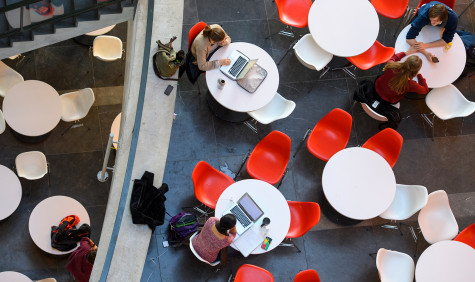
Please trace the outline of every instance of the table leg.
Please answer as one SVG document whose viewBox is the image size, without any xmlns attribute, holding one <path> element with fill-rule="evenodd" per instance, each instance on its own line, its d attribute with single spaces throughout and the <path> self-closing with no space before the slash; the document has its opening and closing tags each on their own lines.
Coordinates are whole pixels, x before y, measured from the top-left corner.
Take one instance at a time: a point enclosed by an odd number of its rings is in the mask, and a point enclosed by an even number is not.
<svg viewBox="0 0 475 282">
<path fill-rule="evenodd" d="M 236 112 L 228 109 L 223 106 L 213 97 L 209 91 L 207 93 L 207 99 L 208 105 L 211 111 L 219 118 L 226 121 L 233 122 L 242 122 L 248 119 L 250 119 L 250 116 L 246 113 L 240 112 Z"/>
<path fill-rule="evenodd" d="M 51 132 L 49 132 L 43 135 L 37 136 L 29 136 L 23 135 L 17 132 L 10 128 L 11 131 L 14 136 L 19 140 L 26 143 L 38 143 L 43 141 L 49 136 Z"/>
</svg>

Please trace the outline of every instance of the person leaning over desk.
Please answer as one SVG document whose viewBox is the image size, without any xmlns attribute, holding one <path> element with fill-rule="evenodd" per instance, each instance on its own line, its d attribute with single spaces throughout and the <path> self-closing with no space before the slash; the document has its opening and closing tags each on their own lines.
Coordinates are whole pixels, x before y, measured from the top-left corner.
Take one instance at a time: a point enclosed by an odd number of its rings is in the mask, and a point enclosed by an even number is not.
<svg viewBox="0 0 475 282">
<path fill-rule="evenodd" d="M 211 70 L 217 68 L 222 65 L 228 65 L 231 63 L 230 59 L 224 59 L 209 61 L 209 59 L 214 52 L 219 47 L 225 46 L 231 43 L 231 39 L 219 25 L 213 24 L 214 25 L 206 26 L 194 40 L 191 47 L 191 52 L 195 58 L 194 64 L 202 71 Z"/>
<path fill-rule="evenodd" d="M 425 49 L 429 48 L 444 46 L 452 42 L 458 23 L 458 18 L 456 13 L 446 5 L 436 1 L 432 1 L 420 7 L 416 15 L 406 36 L 406 40 L 409 45 L 415 47 L 415 49 L 425 55 L 428 60 L 432 62 L 433 55 Z M 439 26 L 444 28 L 442 38 L 432 42 L 419 42 L 415 39 L 423 27 L 429 24 L 433 26 Z"/>
</svg>

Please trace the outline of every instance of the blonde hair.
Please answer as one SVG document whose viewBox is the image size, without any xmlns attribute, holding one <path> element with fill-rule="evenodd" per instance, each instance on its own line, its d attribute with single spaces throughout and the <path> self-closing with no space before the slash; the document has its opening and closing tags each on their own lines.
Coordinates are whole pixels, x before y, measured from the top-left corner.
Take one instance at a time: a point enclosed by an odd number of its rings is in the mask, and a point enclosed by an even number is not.
<svg viewBox="0 0 475 282">
<path fill-rule="evenodd" d="M 395 70 L 396 75 L 389 81 L 389 88 L 396 92 L 396 93 L 400 95 L 405 94 L 407 86 L 409 80 L 414 78 L 417 74 L 421 68 L 422 64 L 422 60 L 417 56 L 413 55 L 409 56 L 405 62 L 388 62 L 382 71 L 391 70 Z"/>
<path fill-rule="evenodd" d="M 225 33 L 223 29 L 217 27 L 211 28 L 210 26 L 206 26 L 203 31 L 203 36 L 212 40 L 215 42 L 219 42 L 225 39 L 226 34 Z"/>
</svg>

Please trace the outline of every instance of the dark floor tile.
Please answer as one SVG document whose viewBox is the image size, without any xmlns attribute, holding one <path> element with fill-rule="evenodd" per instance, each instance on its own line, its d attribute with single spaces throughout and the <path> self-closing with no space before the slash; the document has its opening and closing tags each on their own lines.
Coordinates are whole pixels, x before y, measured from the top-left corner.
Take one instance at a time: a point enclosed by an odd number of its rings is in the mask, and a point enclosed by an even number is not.
<svg viewBox="0 0 475 282">
<path fill-rule="evenodd" d="M 21 59 L 21 57 L 19 57 L 13 60 L 9 59 L 7 59 L 3 60 L 3 62 L 18 72 L 23 76 L 24 80 L 37 80 L 37 74 L 35 64 L 36 57 L 34 51 L 30 51 L 32 52 L 27 52 L 23 53 L 24 59 Z"/>
<path fill-rule="evenodd" d="M 123 46 L 128 46 L 126 45 L 127 39 L 127 34 L 128 22 L 117 23 L 116 25 L 111 31 L 106 34 L 106 35 L 115 36 L 119 38 L 120 38 L 123 43 Z"/>
<path fill-rule="evenodd" d="M 117 115 L 121 112 L 123 106 L 119 104 L 117 105 L 99 106 L 98 108 L 99 114 L 100 132 L 102 144 L 102 148 L 104 148 L 105 150 L 111 131 L 111 127 L 113 122 Z"/>
<path fill-rule="evenodd" d="M 274 0 L 264 0 L 265 4 L 267 19 L 279 19 L 279 16 L 277 6 Z"/>
<path fill-rule="evenodd" d="M 107 197 L 104 202 L 100 205 L 94 206 L 85 206 L 90 218 L 91 234 L 91 239 L 95 244 L 100 245 L 100 237 L 102 229 L 102 225 L 104 221 L 105 213 L 107 205 Z"/>
<path fill-rule="evenodd" d="M 216 22 L 234 20 L 243 20 L 266 19 L 266 12 L 264 2 L 259 0 L 242 1 L 222 0 L 201 0 L 196 2 L 198 14 L 198 18 L 202 21 L 207 22 Z M 219 12 L 216 12 L 216 7 L 223 7 L 219 8 Z"/>
<path fill-rule="evenodd" d="M 184 2 L 183 21 L 183 25 L 192 24 L 192 25 L 197 23 L 198 22 L 199 22 L 198 16 L 197 5 L 197 1 L 195 0 L 185 0 Z"/>
<path fill-rule="evenodd" d="M 94 81 L 94 87 L 103 87 L 110 86 L 123 85 L 124 83 L 125 67 L 125 60 L 120 59 L 113 61 L 103 61 L 97 58 L 92 58 L 93 71 Z M 88 86 L 92 88 L 92 85 Z M 125 56 L 125 54 L 122 55 Z"/>
<path fill-rule="evenodd" d="M 14 136 L 12 132 L 13 130 L 7 126 L 7 127 L 4 133 L 0 135 L 0 158 L 16 158 L 17 155 L 23 152 L 30 151 L 44 151 L 44 143 L 25 143 L 19 140 Z"/>
<path fill-rule="evenodd" d="M 145 282 L 152 281 L 161 281 L 160 275 L 159 264 L 159 257 L 157 240 L 158 240 L 156 236 L 152 236 L 150 242 L 148 251 L 144 266 L 142 273 L 142 276 L 141 281 Z M 167 251 L 167 249 L 164 250 Z"/>
</svg>

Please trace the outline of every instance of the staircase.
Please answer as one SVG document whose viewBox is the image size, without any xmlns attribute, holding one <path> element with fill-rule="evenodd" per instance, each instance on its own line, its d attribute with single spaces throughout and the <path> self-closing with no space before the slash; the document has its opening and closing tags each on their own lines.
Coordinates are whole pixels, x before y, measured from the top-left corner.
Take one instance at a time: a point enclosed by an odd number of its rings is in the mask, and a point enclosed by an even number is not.
<svg viewBox="0 0 475 282">
<path fill-rule="evenodd" d="M 40 1 L 36 0 L 0 0 L 0 59 L 2 59 L 49 45 L 71 38 L 73 38 L 98 29 L 133 19 L 135 9 L 134 4 L 135 0 L 44 0 Z"/>
</svg>

